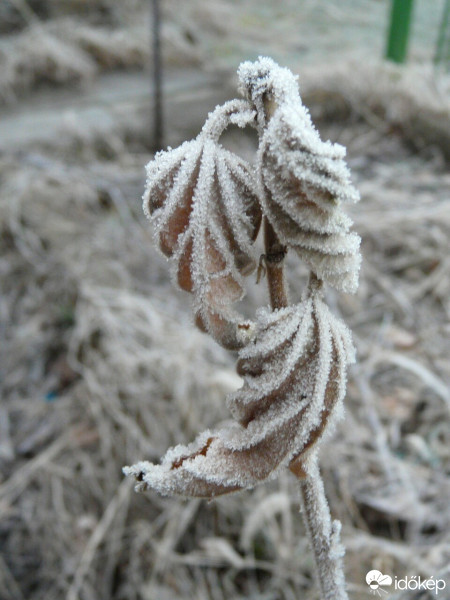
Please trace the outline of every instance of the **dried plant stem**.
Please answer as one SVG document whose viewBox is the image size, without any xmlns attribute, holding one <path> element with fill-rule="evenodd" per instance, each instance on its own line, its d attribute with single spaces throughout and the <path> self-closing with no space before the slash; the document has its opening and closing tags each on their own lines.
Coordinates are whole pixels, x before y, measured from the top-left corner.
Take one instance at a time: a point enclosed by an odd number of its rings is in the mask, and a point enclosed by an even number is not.
<svg viewBox="0 0 450 600">
<path fill-rule="evenodd" d="M 342 558 L 345 552 L 340 542 L 340 535 L 341 523 L 337 520 L 332 521 L 323 483 L 317 462 L 316 454 L 310 457 L 305 469 L 307 474 L 306 478 L 300 480 L 301 504 L 304 521 L 311 543 L 315 558 L 318 580 L 323 600 L 349 600 L 345 587 L 345 580 L 342 563 Z"/>
<path fill-rule="evenodd" d="M 270 299 L 272 309 L 274 310 L 288 306 L 288 301 L 287 290 L 284 272 L 284 261 L 287 251 L 286 247 L 281 244 L 272 226 L 266 218 L 264 218 L 264 225 L 265 261 L 267 272 L 267 276 Z"/>
<path fill-rule="evenodd" d="M 302 472 L 298 474 L 300 484 L 302 511 L 305 524 L 311 543 L 315 558 L 317 574 L 323 600 L 349 600 L 345 588 L 345 579 L 342 564 L 342 558 L 344 550 L 340 543 L 340 531 L 341 525 L 339 521 L 332 521 L 323 483 L 317 462 L 317 454 L 312 454 L 307 463 L 302 465 Z M 286 253 L 286 248 L 282 246 L 274 230 L 265 217 L 264 222 L 265 260 L 267 271 L 267 278 L 271 305 L 273 310 L 288 306 L 288 301 L 284 271 L 284 260 Z M 310 283 L 316 283 L 316 278 L 312 273 Z"/>
</svg>

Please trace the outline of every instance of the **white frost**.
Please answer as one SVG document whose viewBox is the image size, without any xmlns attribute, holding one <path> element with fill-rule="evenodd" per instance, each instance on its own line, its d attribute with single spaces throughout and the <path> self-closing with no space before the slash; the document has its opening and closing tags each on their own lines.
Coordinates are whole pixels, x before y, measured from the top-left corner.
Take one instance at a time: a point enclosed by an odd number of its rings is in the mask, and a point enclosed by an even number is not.
<svg viewBox="0 0 450 600">
<path fill-rule="evenodd" d="M 254 63 L 243 63 L 238 71 L 241 92 L 253 103 L 257 111 L 261 137 L 257 162 L 261 197 L 264 211 L 283 244 L 294 249 L 317 276 L 343 291 L 352 292 L 356 290 L 361 259 L 359 251 L 360 239 L 358 235 L 349 231 L 351 220 L 344 215 L 340 207 L 342 203 L 359 201 L 359 194 L 350 181 L 350 173 L 345 162 L 345 148 L 340 145 L 322 141 L 311 120 L 310 114 L 301 101 L 296 79 L 290 71 L 280 67 L 271 59 L 262 57 Z"/>
<path fill-rule="evenodd" d="M 171 259 L 173 276 L 181 288 L 194 294 L 194 304 L 199 324 L 207 329 L 220 344 L 232 348 L 240 347 L 245 339 L 238 327 L 244 320 L 232 310 L 232 304 L 244 296 L 243 276 L 252 272 L 256 265 L 253 242 L 258 232 L 261 218 L 260 204 L 256 192 L 257 185 L 252 168 L 242 159 L 223 148 L 218 142 L 221 133 L 232 122 L 242 127 L 254 121 L 255 115 L 246 101 L 235 100 L 218 107 L 210 115 L 198 137 L 174 150 L 158 153 L 147 167 L 147 187 L 144 196 L 144 210 L 153 222 L 155 234 L 161 251 Z"/>
<path fill-rule="evenodd" d="M 339 414 L 345 391 L 347 365 L 355 359 L 350 333 L 342 322 L 332 315 L 322 299 L 320 289 L 311 289 L 302 303 L 275 312 L 259 311 L 255 343 L 251 343 L 240 352 L 240 369 L 244 377 L 244 386 L 228 397 L 228 404 L 235 421 L 215 431 L 202 432 L 190 446 L 178 446 L 168 451 L 160 466 L 143 462 L 126 469 L 126 474 L 138 478 L 137 490 L 152 488 L 164 495 L 211 497 L 254 486 L 274 476 L 292 461 L 305 453 L 305 457 L 320 438 L 330 422 Z M 280 352 L 280 343 L 286 347 Z M 275 337 L 278 344 L 272 344 Z"/>
</svg>

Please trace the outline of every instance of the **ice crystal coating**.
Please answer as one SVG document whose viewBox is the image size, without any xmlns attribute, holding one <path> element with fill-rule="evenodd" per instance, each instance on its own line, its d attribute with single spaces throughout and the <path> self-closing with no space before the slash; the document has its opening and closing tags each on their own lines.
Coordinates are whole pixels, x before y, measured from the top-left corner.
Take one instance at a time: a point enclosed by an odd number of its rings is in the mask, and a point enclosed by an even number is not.
<svg viewBox="0 0 450 600">
<path fill-rule="evenodd" d="M 239 82 L 239 92 L 243 95 L 256 107 L 258 123 L 262 129 L 267 123 L 267 118 L 271 108 L 293 99 L 300 100 L 298 89 L 297 77 L 287 68 L 282 68 L 270 58 L 266 57 L 259 57 L 258 61 L 252 62 L 248 61 L 241 63 L 237 71 Z"/>
<path fill-rule="evenodd" d="M 350 182 L 350 173 L 345 162 L 345 148 L 340 145 L 322 141 L 311 120 L 308 110 L 302 105 L 295 76 L 288 69 L 282 68 L 269 58 L 261 58 L 254 63 L 243 63 L 238 72 L 241 84 L 241 90 L 253 103 L 258 113 L 258 123 L 262 126 L 258 160 L 260 191 L 263 209 L 283 244 L 294 249 L 316 275 L 341 291 L 352 292 L 356 290 L 361 259 L 359 251 L 360 239 L 356 233 L 349 231 L 352 221 L 343 212 L 340 207 L 343 202 L 358 202 L 359 194 Z"/>
<path fill-rule="evenodd" d="M 218 142 L 221 133 L 232 122 L 242 127 L 254 121 L 255 113 L 250 110 L 247 102 L 235 100 L 219 107 L 210 115 L 198 137 L 173 150 L 161 152 L 147 166 L 147 185 L 144 197 L 144 211 L 152 220 L 161 251 L 172 260 L 176 281 L 181 288 L 195 295 L 196 322 L 201 328 L 207 330 L 225 347 L 236 348 L 243 344 L 248 326 L 232 309 L 230 305 L 243 297 L 243 277 L 251 272 L 256 266 L 252 244 L 258 234 L 261 218 L 261 211 L 253 171 L 245 161 L 222 147 Z"/>
<path fill-rule="evenodd" d="M 148 179 L 143 208 L 154 223 L 160 250 L 171 259 L 178 285 L 195 296 L 196 323 L 227 348 L 240 349 L 237 371 L 245 379 L 242 388 L 228 396 L 227 403 L 234 420 L 217 429 L 204 431 L 190 444 L 170 448 L 159 465 L 144 461 L 123 469 L 126 475 L 137 479 L 136 492 L 152 488 L 163 495 L 210 498 L 252 487 L 277 475 L 280 469 L 288 467 L 300 480 L 302 504 L 306 526 L 312 541 L 323 598 L 348 600 L 341 561 L 343 551 L 339 541 L 339 522 L 332 522 L 317 464 L 317 444 L 339 413 L 346 387 L 347 366 L 355 360 L 351 335 L 344 323 L 332 315 L 321 297 L 323 279 L 343 291 L 356 291 L 360 261 L 358 234 L 350 232 L 351 220 L 342 212 L 340 204 L 360 199 L 351 183 L 343 146 L 322 141 L 300 99 L 296 76 L 267 57 L 254 62 L 243 63 L 239 69 L 240 90 L 247 100 L 229 102 L 212 112 L 198 137 L 174 150 L 159 153 L 147 167 Z M 272 310 L 258 310 L 256 323 L 244 322 L 231 306 L 243 296 L 243 277 L 254 269 L 253 243 L 257 236 L 263 213 L 265 254 L 261 255 L 257 274 L 266 273 Z M 256 177 L 247 163 L 219 146 L 220 133 L 231 123 L 256 126 L 259 137 Z M 288 247 L 293 248 L 311 269 L 308 289 L 301 303 L 289 306 L 283 264 Z"/>
<path fill-rule="evenodd" d="M 303 462 L 333 416 L 337 414 L 345 393 L 347 365 L 354 361 L 354 351 L 349 330 L 340 320 L 333 316 L 322 300 L 319 286 L 313 284 L 303 302 L 274 312 L 264 309 L 257 313 L 257 334 L 253 341 L 239 352 L 238 372 L 244 377 L 243 387 L 228 397 L 228 405 L 235 420 L 218 430 L 202 432 L 191 445 L 172 448 L 166 454 L 160 466 L 143 461 L 123 471 L 138 480 L 137 491 L 153 488 L 164 495 L 178 495 L 210 498 L 254 486 L 276 475 L 280 468 L 289 466 L 299 477 L 304 476 Z"/>
</svg>

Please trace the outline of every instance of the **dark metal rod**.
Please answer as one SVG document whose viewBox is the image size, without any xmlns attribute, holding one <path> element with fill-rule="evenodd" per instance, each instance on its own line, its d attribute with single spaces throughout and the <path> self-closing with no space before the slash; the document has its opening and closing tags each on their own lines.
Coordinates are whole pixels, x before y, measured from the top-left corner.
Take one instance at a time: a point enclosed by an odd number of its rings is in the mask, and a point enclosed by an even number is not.
<svg viewBox="0 0 450 600">
<path fill-rule="evenodd" d="M 153 65 L 153 147 L 155 151 L 161 149 L 163 145 L 164 132 L 163 119 L 162 75 L 161 36 L 160 0 L 152 0 L 152 27 Z"/>
</svg>

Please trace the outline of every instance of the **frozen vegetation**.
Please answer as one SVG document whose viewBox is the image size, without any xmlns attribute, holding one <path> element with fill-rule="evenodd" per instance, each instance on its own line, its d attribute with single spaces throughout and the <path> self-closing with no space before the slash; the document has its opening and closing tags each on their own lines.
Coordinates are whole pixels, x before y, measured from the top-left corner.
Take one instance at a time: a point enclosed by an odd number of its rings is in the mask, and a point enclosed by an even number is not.
<svg viewBox="0 0 450 600">
<path fill-rule="evenodd" d="M 6 600 L 71 599 L 269 599 L 318 598 L 308 537 L 300 521 L 297 483 L 287 468 L 266 484 L 210 502 L 162 498 L 156 493 L 135 494 L 120 469 L 141 459 L 157 464 L 168 448 L 191 443 L 200 431 L 228 431 L 230 445 L 242 440 L 224 421 L 245 419 L 254 380 L 264 381 L 250 367 L 262 353 L 279 366 L 276 348 L 267 344 L 240 351 L 244 389 L 232 354 L 196 328 L 190 315 L 192 295 L 173 288 L 166 259 L 157 253 L 140 201 L 146 182 L 142 166 L 150 161 L 148 83 L 142 74 L 150 59 L 144 1 L 92 2 L 51 0 L 29 3 L 35 15 L 21 13 L 8 2 L 0 3 L 1 43 L 0 187 L 1 369 L 0 444 L 0 591 Z M 418 1 L 412 61 L 402 69 L 377 60 L 382 50 L 385 2 L 352 2 L 343 7 L 327 2 L 306 2 L 300 15 L 290 2 L 275 5 L 246 1 L 241 12 L 230 2 L 192 3 L 165 2 L 165 49 L 167 60 L 167 143 L 176 148 L 186 139 L 201 141 L 204 117 L 235 94 L 235 71 L 240 62 L 268 53 L 299 74 L 300 93 L 323 140 L 332 140 L 321 158 L 334 168 L 345 199 L 354 200 L 353 184 L 362 197 L 356 205 L 349 201 L 332 227 L 326 202 L 309 214 L 314 236 L 298 238 L 299 251 L 310 249 L 316 235 L 327 235 L 330 249 L 320 264 L 334 263 L 332 251 L 352 229 L 361 237 L 362 263 L 357 294 L 337 293 L 329 276 L 324 298 L 332 314 L 350 326 L 359 362 L 349 368 L 344 417 L 321 445 L 320 467 L 333 518 L 341 520 L 348 594 L 352 600 L 370 598 L 365 573 L 378 568 L 391 576 L 417 575 L 447 579 L 449 514 L 449 348 L 450 283 L 448 258 L 450 181 L 449 78 L 428 65 L 441 4 Z M 248 211 L 228 221 L 239 241 L 227 275 L 237 282 L 235 300 L 244 276 L 248 296 L 232 304 L 230 312 L 255 321 L 255 308 L 269 304 L 263 277 L 245 276 L 263 250 L 259 239 L 248 249 L 258 215 L 251 210 L 254 187 L 249 184 Z M 280 318 L 291 341 L 286 351 L 292 366 L 304 355 L 296 332 L 312 318 L 312 299 L 300 310 L 258 311 L 255 330 L 264 333 Z M 253 128 L 233 130 L 233 123 L 221 139 L 223 153 L 231 151 L 248 162 L 256 148 Z M 307 270 L 292 251 L 286 258 L 291 299 L 299 302 L 307 285 Z M 220 187 L 250 179 L 236 158 L 227 173 L 217 172 Z M 345 146 L 353 182 L 348 184 L 337 145 Z M 293 147 L 291 152 L 302 161 L 302 175 L 308 168 L 308 148 Z M 286 394 L 285 416 L 294 420 L 295 409 Z M 349 274 L 357 272 L 353 250 L 348 251 Z M 140 82 L 138 98 L 133 97 L 129 76 Z M 60 130 L 53 126 L 66 110 L 71 114 Z M 270 138 L 264 150 L 269 160 L 277 141 Z M 290 219 L 290 190 L 282 205 Z M 280 184 L 262 171 L 267 187 Z M 298 123 L 285 119 L 279 126 L 296 128 Z M 408 590 L 398 599 L 417 600 Z M 259 398 L 271 395 L 268 382 Z M 318 263 L 314 253 L 307 266 Z"/>
</svg>

